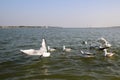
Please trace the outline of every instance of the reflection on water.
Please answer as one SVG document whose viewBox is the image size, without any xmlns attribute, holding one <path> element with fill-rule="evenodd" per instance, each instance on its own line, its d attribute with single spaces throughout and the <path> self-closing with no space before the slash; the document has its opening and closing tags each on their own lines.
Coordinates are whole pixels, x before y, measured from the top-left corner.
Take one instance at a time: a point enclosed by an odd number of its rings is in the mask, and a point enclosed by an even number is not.
<svg viewBox="0 0 120 80">
<path fill-rule="evenodd" d="M 120 54 L 119 56 L 120 48 L 120 32 L 118 27 L 118 29 L 110 28 L 90 29 L 89 28 L 85 29 L 50 29 L 30 28 L 23 28 L 21 29 L 0 29 L 0 79 L 3 80 L 33 80 L 37 79 L 48 80 L 67 80 L 65 79 L 72 80 L 81 80 L 79 79 L 86 80 L 119 80 L 120 78 Z M 42 38 L 46 39 L 48 45 L 52 47 L 57 49 L 57 51 L 53 52 L 51 52 L 51 57 L 47 58 L 40 58 L 36 56 L 32 57 L 24 54 L 19 51 L 21 49 L 31 49 L 31 48 L 35 49 L 39 49 L 41 42 Z M 105 37 L 112 45 L 112 47 L 108 50 L 117 54 L 114 57 L 110 58 L 103 57 L 103 53 L 101 51 L 93 49 L 88 50 L 88 46 L 86 45 L 82 45 L 83 41 L 87 41 L 88 43 L 92 44 L 100 37 Z M 89 51 L 97 54 L 96 55 L 95 58 L 84 58 L 80 57 L 80 50 Z M 64 45 L 73 49 L 72 50 L 71 52 L 63 52 L 62 47 Z"/>
</svg>

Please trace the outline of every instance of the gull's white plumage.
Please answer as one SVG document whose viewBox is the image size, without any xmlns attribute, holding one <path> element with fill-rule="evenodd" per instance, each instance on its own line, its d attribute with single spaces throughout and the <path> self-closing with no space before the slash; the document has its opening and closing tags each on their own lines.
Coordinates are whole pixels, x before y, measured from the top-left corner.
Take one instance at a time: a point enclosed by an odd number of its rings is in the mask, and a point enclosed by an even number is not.
<svg viewBox="0 0 120 80">
<path fill-rule="evenodd" d="M 45 57 L 49 57 L 50 55 L 49 51 L 48 53 L 47 50 L 45 40 L 46 39 L 42 39 L 42 44 L 40 49 L 38 50 L 33 49 L 23 50 L 19 50 L 22 52 L 28 55 L 37 55 Z"/>
</svg>

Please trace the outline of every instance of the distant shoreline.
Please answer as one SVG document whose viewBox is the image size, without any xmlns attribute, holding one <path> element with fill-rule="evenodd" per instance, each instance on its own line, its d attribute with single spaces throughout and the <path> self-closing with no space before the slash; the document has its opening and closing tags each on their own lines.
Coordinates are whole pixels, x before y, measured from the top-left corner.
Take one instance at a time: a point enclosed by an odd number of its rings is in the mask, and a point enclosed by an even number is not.
<svg viewBox="0 0 120 80">
<path fill-rule="evenodd" d="M 99 28 L 97 29 L 102 28 L 120 28 L 120 26 L 116 26 L 108 27 L 62 27 L 54 26 L 56 27 L 52 26 L 0 26 L 0 29 L 4 29 L 15 28 L 45 28 L 43 29 L 52 28 L 59 28 L 57 29 L 61 28 L 59 29 L 64 28 L 92 28 L 90 29 L 95 28 Z"/>
<path fill-rule="evenodd" d="M 14 28 L 47 28 L 45 29 L 50 28 L 61 28 L 63 27 L 59 27 L 47 26 L 0 26 L 1 29 L 5 29 Z"/>
</svg>

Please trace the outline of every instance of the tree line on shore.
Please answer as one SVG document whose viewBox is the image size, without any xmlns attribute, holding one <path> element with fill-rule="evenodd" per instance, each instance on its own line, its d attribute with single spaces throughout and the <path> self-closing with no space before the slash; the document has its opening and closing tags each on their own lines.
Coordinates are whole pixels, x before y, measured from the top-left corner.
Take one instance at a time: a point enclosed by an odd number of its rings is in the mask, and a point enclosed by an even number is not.
<svg viewBox="0 0 120 80">
<path fill-rule="evenodd" d="M 63 27 L 59 27 L 49 26 L 0 26 L 0 28 L 61 28 Z"/>
</svg>

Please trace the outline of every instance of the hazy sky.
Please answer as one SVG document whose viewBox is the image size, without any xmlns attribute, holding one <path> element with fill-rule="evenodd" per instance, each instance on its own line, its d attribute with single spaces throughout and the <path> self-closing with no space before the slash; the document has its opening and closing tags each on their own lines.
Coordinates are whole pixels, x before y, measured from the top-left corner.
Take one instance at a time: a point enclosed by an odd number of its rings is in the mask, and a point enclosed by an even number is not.
<svg viewBox="0 0 120 80">
<path fill-rule="evenodd" d="M 33 26 L 31 25 L 37 26 L 44 25 L 49 26 L 53 26 L 72 27 L 97 27 L 116 26 L 120 26 L 120 0 L 0 0 L 0 24 L 1 26 L 10 25 L 18 25 L 18 26 L 22 25 L 26 25 Z"/>
</svg>

